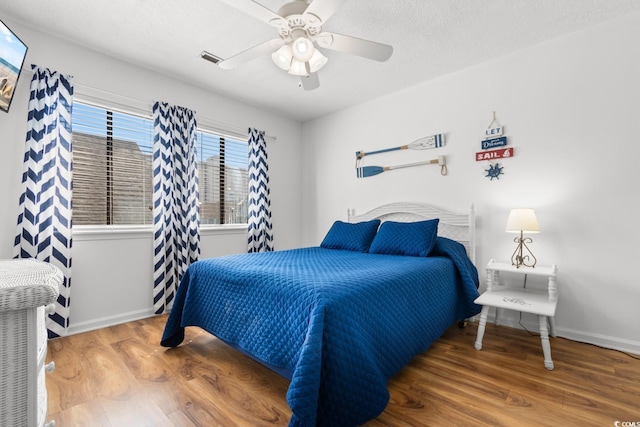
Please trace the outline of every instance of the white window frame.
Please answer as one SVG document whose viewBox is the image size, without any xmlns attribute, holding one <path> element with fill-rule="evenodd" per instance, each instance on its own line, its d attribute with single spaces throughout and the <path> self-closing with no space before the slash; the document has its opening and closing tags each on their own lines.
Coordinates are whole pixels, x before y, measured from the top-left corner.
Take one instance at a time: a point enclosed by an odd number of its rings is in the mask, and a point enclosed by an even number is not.
<svg viewBox="0 0 640 427">
<path fill-rule="evenodd" d="M 72 225 L 72 238 L 80 241 L 113 240 L 119 240 L 145 238 L 153 238 L 153 224 L 112 225 Z M 152 105 L 126 97 L 125 103 L 114 101 L 105 100 L 89 93 L 98 91 L 87 87 L 83 87 L 85 93 L 76 93 L 73 101 L 91 105 L 96 107 L 119 112 L 153 120 L 152 115 Z M 248 223 L 239 223 L 237 224 L 200 224 L 200 233 L 202 237 L 213 235 L 220 235 L 243 234 L 247 232 Z M 214 125 L 208 124 L 206 119 L 203 119 L 204 124 L 198 124 L 197 130 L 213 133 L 218 136 L 235 140 L 241 140 L 247 137 L 233 131 L 221 129 Z M 137 106 L 128 104 L 138 104 Z"/>
</svg>

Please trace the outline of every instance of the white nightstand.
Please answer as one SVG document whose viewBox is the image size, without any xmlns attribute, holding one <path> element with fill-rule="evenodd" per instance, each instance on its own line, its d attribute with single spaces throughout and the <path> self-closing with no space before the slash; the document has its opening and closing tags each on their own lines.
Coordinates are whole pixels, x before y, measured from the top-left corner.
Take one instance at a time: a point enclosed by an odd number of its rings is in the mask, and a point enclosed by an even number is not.
<svg viewBox="0 0 640 427">
<path fill-rule="evenodd" d="M 544 366 L 551 371 L 554 367 L 551 354 L 547 324 L 549 322 L 551 336 L 556 337 L 554 319 L 557 303 L 557 286 L 556 282 L 557 266 L 545 267 L 521 267 L 517 268 L 509 263 L 500 263 L 492 259 L 486 267 L 487 279 L 487 290 L 475 300 L 475 303 L 483 306 L 479 323 L 475 345 L 475 350 L 481 350 L 488 312 L 491 307 L 497 307 L 496 320 L 498 324 L 500 309 L 509 309 L 538 315 L 541 341 L 544 357 Z M 536 290 L 532 289 L 508 287 L 500 284 L 500 273 L 519 274 L 526 276 L 542 276 L 548 278 L 548 287 L 547 291 Z"/>
</svg>

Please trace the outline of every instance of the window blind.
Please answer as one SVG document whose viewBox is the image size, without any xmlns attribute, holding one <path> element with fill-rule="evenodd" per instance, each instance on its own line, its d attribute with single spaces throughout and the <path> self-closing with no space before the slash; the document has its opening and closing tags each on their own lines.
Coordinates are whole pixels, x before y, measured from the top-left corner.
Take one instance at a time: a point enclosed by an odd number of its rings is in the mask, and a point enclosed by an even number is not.
<svg viewBox="0 0 640 427">
<path fill-rule="evenodd" d="M 73 144 L 74 160 L 73 183 L 73 225 L 139 225 L 152 224 L 153 189 L 152 184 L 152 157 L 153 123 L 150 117 L 144 117 L 111 110 L 75 101 L 73 109 Z M 234 224 L 247 222 L 248 177 L 247 142 L 221 136 L 199 129 L 197 133 L 201 224 Z"/>
<path fill-rule="evenodd" d="M 201 210 L 201 224 L 232 224 L 247 223 L 248 181 L 248 149 L 247 142 L 198 131 L 198 141 L 200 149 L 199 158 L 199 175 Z"/>
<path fill-rule="evenodd" d="M 153 124 L 151 119 L 104 109 L 76 102 L 74 106 L 72 123 L 74 164 L 73 178 L 74 182 L 73 195 L 73 220 L 75 225 L 152 224 L 152 152 Z"/>
</svg>

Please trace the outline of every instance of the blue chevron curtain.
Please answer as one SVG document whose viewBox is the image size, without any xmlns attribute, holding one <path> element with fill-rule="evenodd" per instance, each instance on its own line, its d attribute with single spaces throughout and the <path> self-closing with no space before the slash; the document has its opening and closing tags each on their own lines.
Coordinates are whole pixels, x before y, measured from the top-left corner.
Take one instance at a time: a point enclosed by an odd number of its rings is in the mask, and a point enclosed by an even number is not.
<svg viewBox="0 0 640 427">
<path fill-rule="evenodd" d="M 73 98 L 73 78 L 32 65 L 33 75 L 31 82 L 27 130 L 22 180 L 23 191 L 19 201 L 19 211 L 14 249 L 14 258 L 33 258 L 53 264 L 63 272 L 64 280 L 55 307 L 55 312 L 48 317 L 47 324 L 49 338 L 67 335 L 69 323 L 71 272 L 72 226 L 71 214 L 72 176 L 72 159 L 71 118 Z"/>
<path fill-rule="evenodd" d="M 274 251 L 271 217 L 270 196 L 266 144 L 264 136 L 265 132 L 253 128 L 249 128 L 248 146 L 249 152 L 249 192 L 248 196 L 249 200 L 248 205 L 248 253 Z"/>
<path fill-rule="evenodd" d="M 156 102 L 153 107 L 154 132 L 153 151 L 153 192 L 154 244 L 154 310 L 157 315 L 170 310 L 181 277 L 191 263 L 197 261 L 200 254 L 199 242 L 200 238 L 199 196 L 197 171 L 198 165 L 196 139 L 196 122 L 194 112 L 183 107 L 171 106 L 165 103 Z"/>
</svg>

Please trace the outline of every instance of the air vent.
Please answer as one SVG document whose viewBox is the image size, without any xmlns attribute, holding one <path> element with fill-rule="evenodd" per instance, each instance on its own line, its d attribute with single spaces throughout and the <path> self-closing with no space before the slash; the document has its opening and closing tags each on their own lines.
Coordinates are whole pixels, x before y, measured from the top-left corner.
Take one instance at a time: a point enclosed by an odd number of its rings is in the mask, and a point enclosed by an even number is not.
<svg viewBox="0 0 640 427">
<path fill-rule="evenodd" d="M 222 58 L 216 56 L 206 51 L 202 51 L 201 53 L 201 57 L 206 60 L 211 62 L 215 64 L 217 64 L 222 61 Z"/>
</svg>

